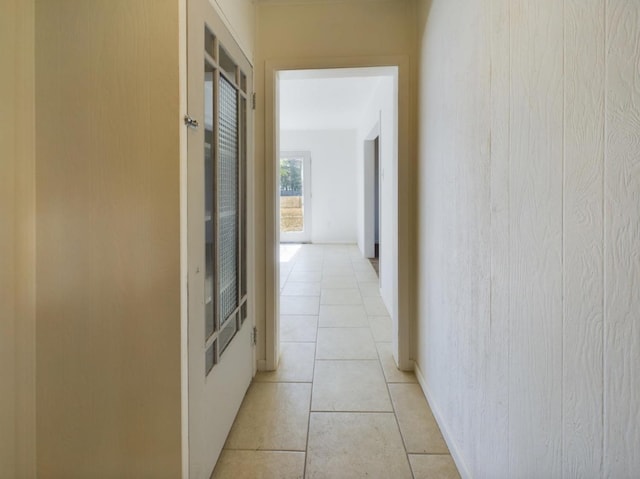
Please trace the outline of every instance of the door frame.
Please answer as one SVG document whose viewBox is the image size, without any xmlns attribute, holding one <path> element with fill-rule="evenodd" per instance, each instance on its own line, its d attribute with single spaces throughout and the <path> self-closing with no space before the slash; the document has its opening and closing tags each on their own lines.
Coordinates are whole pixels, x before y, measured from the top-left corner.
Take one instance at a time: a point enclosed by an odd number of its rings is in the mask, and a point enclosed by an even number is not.
<svg viewBox="0 0 640 479">
<path fill-rule="evenodd" d="M 375 217 L 379 212 L 379 204 L 375 206 L 375 169 L 376 153 L 378 156 L 380 151 L 376 152 L 376 139 L 380 140 L 380 119 L 365 138 L 364 143 L 364 199 L 363 203 L 364 215 L 364 236 L 363 253 L 366 258 L 373 258 L 375 255 L 375 225 L 376 221 Z M 378 192 L 381 193 L 378 183 Z"/>
<path fill-rule="evenodd" d="M 303 212 L 304 230 L 300 232 L 287 233 L 285 242 L 296 243 L 306 243 L 312 241 L 312 170 L 311 155 L 309 151 L 282 151 L 279 155 L 278 161 L 282 159 L 302 159 L 303 165 Z M 280 220 L 280 205 L 278 204 L 277 215 Z M 278 203 L 280 202 L 280 196 L 278 193 Z"/>
<path fill-rule="evenodd" d="M 265 64 L 265 115 L 264 119 L 265 135 L 265 245 L 265 359 L 257 363 L 260 370 L 274 370 L 278 367 L 280 346 L 279 331 L 279 259 L 278 188 L 279 178 L 276 163 L 280 150 L 279 146 L 278 77 L 280 71 L 347 68 L 398 67 L 397 99 L 398 115 L 397 119 L 398 143 L 397 182 L 403 188 L 397 188 L 396 235 L 398 257 L 396 263 L 397 268 L 393 273 L 394 297 L 397 310 L 390 312 L 393 321 L 392 350 L 397 366 L 403 370 L 413 370 L 411 335 L 413 306 L 412 288 L 415 275 L 412 262 L 414 241 L 414 234 L 410 220 L 413 216 L 414 190 L 411 169 L 412 160 L 415 156 L 415 148 L 410 141 L 412 131 L 410 67 L 409 57 L 405 55 L 371 57 L 297 58 L 268 60 Z"/>
</svg>

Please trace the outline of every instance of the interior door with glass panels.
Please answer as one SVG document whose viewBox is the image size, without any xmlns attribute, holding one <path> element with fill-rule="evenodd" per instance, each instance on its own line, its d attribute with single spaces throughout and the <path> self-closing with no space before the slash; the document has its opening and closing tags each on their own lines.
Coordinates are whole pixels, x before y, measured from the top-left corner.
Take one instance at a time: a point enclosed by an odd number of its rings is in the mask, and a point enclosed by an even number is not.
<svg viewBox="0 0 640 479">
<path fill-rule="evenodd" d="M 280 152 L 280 171 L 279 186 L 280 192 L 279 201 L 280 223 L 280 241 L 284 243 L 306 243 L 311 242 L 312 218 L 311 181 L 311 157 L 310 152 Z"/>
<path fill-rule="evenodd" d="M 207 0 L 188 0 L 188 116 L 185 120 L 188 130 L 187 205 L 189 327 L 188 332 L 189 376 L 189 477 L 194 478 L 209 478 L 252 377 L 254 369 L 250 283 L 248 279 L 248 223 L 247 179 L 250 173 L 249 152 L 251 130 L 249 96 L 252 89 L 252 69 L 247 59 Z"/>
</svg>

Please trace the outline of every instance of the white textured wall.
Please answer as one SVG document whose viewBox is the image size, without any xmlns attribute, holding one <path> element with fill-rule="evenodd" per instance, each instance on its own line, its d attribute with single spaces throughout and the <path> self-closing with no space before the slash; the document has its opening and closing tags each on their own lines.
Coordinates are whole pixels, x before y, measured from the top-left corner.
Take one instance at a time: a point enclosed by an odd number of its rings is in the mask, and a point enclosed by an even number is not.
<svg viewBox="0 0 640 479">
<path fill-rule="evenodd" d="M 379 155 L 381 207 L 380 212 L 380 270 L 381 296 L 394 321 L 398 321 L 397 286 L 397 222 L 398 186 L 397 188 L 398 152 L 397 111 L 397 79 L 392 76 L 381 77 L 368 105 L 362 116 L 361 123 L 357 133 L 358 209 L 358 241 L 363 252 L 365 230 L 364 219 L 365 176 L 364 155 L 364 141 L 378 123 L 380 128 Z"/>
<path fill-rule="evenodd" d="M 634 0 L 436 0 L 419 2 L 419 176 L 417 333 L 417 363 L 425 389 L 464 476 L 478 478 L 637 478 L 640 470 L 640 74 L 640 3 Z"/>
<path fill-rule="evenodd" d="M 280 134 L 280 151 L 309 151 L 311 155 L 312 222 L 311 239 L 313 243 L 356 243 L 356 130 L 283 130 Z"/>
</svg>

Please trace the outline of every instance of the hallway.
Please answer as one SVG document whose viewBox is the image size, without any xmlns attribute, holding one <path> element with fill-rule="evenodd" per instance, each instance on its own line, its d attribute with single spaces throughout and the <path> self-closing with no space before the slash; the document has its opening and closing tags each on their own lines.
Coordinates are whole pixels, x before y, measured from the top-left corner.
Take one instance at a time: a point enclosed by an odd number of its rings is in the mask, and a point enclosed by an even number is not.
<svg viewBox="0 0 640 479">
<path fill-rule="evenodd" d="M 282 245 L 280 269 L 281 313 L 281 357 L 278 371 L 258 373 L 247 393 L 213 475 L 214 479 L 233 478 L 376 478 L 454 479 L 459 477 L 446 445 L 413 373 L 396 370 L 391 353 L 391 321 L 379 294 L 378 279 L 370 263 L 362 258 L 356 246 L 338 245 Z"/>
</svg>

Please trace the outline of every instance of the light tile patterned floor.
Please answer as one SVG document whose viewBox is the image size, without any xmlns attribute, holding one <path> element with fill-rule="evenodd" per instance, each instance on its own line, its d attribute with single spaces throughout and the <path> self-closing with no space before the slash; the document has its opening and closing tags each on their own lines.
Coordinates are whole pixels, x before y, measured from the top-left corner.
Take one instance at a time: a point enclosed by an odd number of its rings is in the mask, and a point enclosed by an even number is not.
<svg viewBox="0 0 640 479">
<path fill-rule="evenodd" d="M 435 420 L 414 375 L 397 369 L 391 354 L 391 322 L 379 292 L 376 274 L 368 261 L 362 258 L 357 247 L 349 245 L 281 245 L 281 359 L 278 371 L 258 373 L 245 398 L 213 475 L 213 479 L 290 479 L 297 478 L 332 479 L 369 478 L 458 479 L 459 475 Z"/>
</svg>

